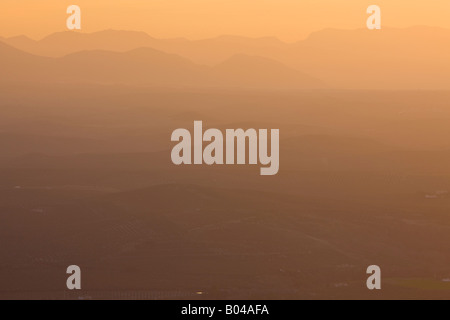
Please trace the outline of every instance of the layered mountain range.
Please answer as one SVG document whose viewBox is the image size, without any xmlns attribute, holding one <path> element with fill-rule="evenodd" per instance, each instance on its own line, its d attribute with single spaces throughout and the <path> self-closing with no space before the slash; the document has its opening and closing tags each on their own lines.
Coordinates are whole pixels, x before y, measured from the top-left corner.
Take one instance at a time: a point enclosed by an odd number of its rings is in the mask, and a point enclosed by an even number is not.
<svg viewBox="0 0 450 320">
<path fill-rule="evenodd" d="M 174 39 L 156 39 L 143 32 L 109 30 L 92 33 L 64 32 L 52 34 L 38 41 L 22 36 L 0 39 L 0 62 L 3 72 L 1 81 L 82 82 L 127 84 L 132 85 L 226 87 L 268 89 L 309 89 L 324 88 L 347 89 L 379 89 L 400 90 L 433 89 L 450 89 L 450 65 L 448 61 L 450 54 L 450 30 L 420 26 L 403 29 L 386 28 L 374 31 L 364 29 L 354 30 L 326 29 L 312 34 L 304 40 L 293 43 L 286 43 L 274 38 L 249 38 L 234 36 L 221 36 L 216 38 L 200 40 Z"/>
</svg>

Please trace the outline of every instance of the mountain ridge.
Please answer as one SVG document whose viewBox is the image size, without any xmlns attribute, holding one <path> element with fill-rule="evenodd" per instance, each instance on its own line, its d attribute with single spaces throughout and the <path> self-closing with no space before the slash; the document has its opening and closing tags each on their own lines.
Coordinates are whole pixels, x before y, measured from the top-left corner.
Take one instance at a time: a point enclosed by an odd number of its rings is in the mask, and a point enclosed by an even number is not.
<svg viewBox="0 0 450 320">
<path fill-rule="evenodd" d="M 450 39 L 450 30 L 444 28 L 419 26 L 404 28 L 384 28 L 380 30 L 355 29 L 351 30 L 329 28 L 315 32 L 305 39 L 294 43 L 286 43 L 274 37 L 251 38 L 225 35 L 213 38 L 198 40 L 174 39 L 156 39 L 143 32 L 107 30 L 94 33 L 62 32 L 53 34 L 35 43 L 21 40 L 2 40 L 7 43 L 12 41 L 18 43 L 31 43 L 31 46 L 21 50 L 38 55 L 44 55 L 46 51 L 49 56 L 58 57 L 86 50 L 103 50 L 117 52 L 124 52 L 143 47 L 148 47 L 170 54 L 181 56 L 197 64 L 215 67 L 227 60 L 240 54 L 263 57 L 277 61 L 290 68 L 319 79 L 336 89 L 383 90 L 450 90 L 450 66 L 449 62 L 450 50 L 448 46 Z"/>
<path fill-rule="evenodd" d="M 122 84 L 152 86 L 235 87 L 262 89 L 282 89 L 280 83 L 296 89 L 309 89 L 317 87 L 318 83 L 301 73 L 277 62 L 264 58 L 265 64 L 258 63 L 258 58 L 248 56 L 244 63 L 231 61 L 232 70 L 240 70 L 237 74 L 230 73 L 218 67 L 211 67 L 199 65 L 181 56 L 164 52 L 153 48 L 139 48 L 124 52 L 115 52 L 103 50 L 81 51 L 58 58 L 41 57 L 24 52 L 3 43 L 0 47 L 1 64 L 6 76 L 4 81 L 27 82 L 33 81 L 44 82 L 57 82 L 72 83 L 80 82 L 106 84 Z M 242 74 L 246 75 L 245 81 L 242 81 Z M 258 66 L 255 70 L 255 59 Z M 276 74 L 276 79 L 272 76 Z"/>
</svg>

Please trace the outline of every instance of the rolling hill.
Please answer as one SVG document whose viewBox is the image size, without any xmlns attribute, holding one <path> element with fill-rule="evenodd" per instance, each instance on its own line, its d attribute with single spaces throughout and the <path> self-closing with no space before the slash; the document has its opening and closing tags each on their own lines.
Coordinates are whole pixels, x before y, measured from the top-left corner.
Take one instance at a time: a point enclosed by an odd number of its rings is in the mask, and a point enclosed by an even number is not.
<svg viewBox="0 0 450 320">
<path fill-rule="evenodd" d="M 303 74 L 292 68 L 288 67 L 277 61 L 266 58 L 255 56 L 250 56 L 241 54 L 232 56 L 231 58 L 216 66 L 214 70 L 230 83 L 234 83 L 236 87 L 275 88 L 284 89 L 288 90 L 298 88 L 323 88 L 324 84 L 319 80 L 305 74 Z"/>
<path fill-rule="evenodd" d="M 299 89 L 307 89 L 319 87 L 320 83 L 316 80 L 277 62 L 264 58 L 243 56 L 234 58 L 216 67 L 209 67 L 196 64 L 180 56 L 149 48 L 140 48 L 125 52 L 97 51 L 81 51 L 59 58 L 42 57 L 23 52 L 5 44 L 0 44 L 0 65 L 5 75 L 2 82 L 76 83 L 117 84 L 165 87 L 163 86 L 188 87 L 233 87 L 259 89 L 278 89 L 282 88 Z"/>
<path fill-rule="evenodd" d="M 364 29 L 350 30 L 326 29 L 313 33 L 306 39 L 293 43 L 285 43 L 275 38 L 250 38 L 234 36 L 222 36 L 204 40 L 169 39 L 156 39 L 143 32 L 109 30 L 90 34 L 86 33 L 64 32 L 52 34 L 42 40 L 36 41 L 24 37 L 6 38 L 5 42 L 21 50 L 34 54 L 55 57 L 59 57 L 79 51 L 102 50 L 120 52 L 124 52 L 143 47 L 148 47 L 168 53 L 176 54 L 199 64 L 214 66 L 237 55 L 258 56 L 275 60 L 297 70 L 318 78 L 334 87 L 346 89 L 387 89 L 391 90 L 430 89 L 450 89 L 450 79 L 449 48 L 450 30 L 446 29 L 422 26 L 405 28 L 385 28 L 376 31 Z"/>
<path fill-rule="evenodd" d="M 52 57 L 59 57 L 79 51 L 86 51 L 99 50 L 123 52 L 142 47 L 149 47 L 170 53 L 179 54 L 188 58 L 196 63 L 214 65 L 238 53 L 253 55 L 270 52 L 277 52 L 288 45 L 274 37 L 255 38 L 251 38 L 229 35 L 225 35 L 210 39 L 196 40 L 189 40 L 181 38 L 169 39 L 156 39 L 143 32 L 116 30 L 106 30 L 92 33 L 64 32 L 54 33 L 38 41 L 32 40 L 24 36 L 10 38 L 3 40 L 18 49 L 34 54 Z"/>
</svg>

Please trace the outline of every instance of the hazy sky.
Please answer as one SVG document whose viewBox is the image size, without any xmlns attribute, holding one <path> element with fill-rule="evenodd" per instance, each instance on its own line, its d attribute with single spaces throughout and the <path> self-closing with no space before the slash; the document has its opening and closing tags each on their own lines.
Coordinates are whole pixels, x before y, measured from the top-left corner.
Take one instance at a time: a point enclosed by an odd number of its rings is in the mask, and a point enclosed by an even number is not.
<svg viewBox="0 0 450 320">
<path fill-rule="evenodd" d="M 366 9 L 370 4 L 378 4 L 382 9 L 382 25 L 393 27 L 401 27 L 417 25 L 437 26 L 450 28 L 450 0 L 312 0 L 70 0 L 0 0 L 0 36 L 11 36 L 24 34 L 34 38 L 39 38 L 53 32 L 65 30 L 66 12 L 67 5 L 76 4 L 82 8 L 82 31 L 89 32 L 107 29 L 118 29 L 144 31 L 155 37 L 183 37 L 195 39 L 227 34 L 250 36 L 276 36 L 283 40 L 292 41 L 299 40 L 307 36 L 310 32 L 329 27 L 351 29 L 365 27 Z"/>
</svg>

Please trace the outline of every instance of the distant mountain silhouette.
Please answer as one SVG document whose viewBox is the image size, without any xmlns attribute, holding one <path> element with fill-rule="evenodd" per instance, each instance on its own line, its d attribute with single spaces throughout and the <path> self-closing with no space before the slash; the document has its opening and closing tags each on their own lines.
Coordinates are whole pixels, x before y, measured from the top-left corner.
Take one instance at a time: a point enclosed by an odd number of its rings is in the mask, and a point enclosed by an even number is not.
<svg viewBox="0 0 450 320">
<path fill-rule="evenodd" d="M 272 88 L 276 89 L 285 88 L 307 89 L 317 87 L 319 82 L 279 63 L 265 58 L 240 56 L 232 59 L 214 68 L 195 64 L 187 59 L 174 54 L 168 54 L 161 51 L 149 48 L 141 48 L 122 53 L 106 51 L 82 51 L 60 58 L 41 57 L 26 53 L 5 44 L 0 44 L 0 65 L 4 71 L 5 77 L 3 81 L 26 82 L 44 82 L 89 83 L 164 86 L 237 87 L 248 88 Z"/>
<path fill-rule="evenodd" d="M 22 39 L 12 38 L 6 39 L 6 42 L 18 49 L 26 51 L 34 54 L 55 57 L 60 57 L 74 52 L 90 50 L 101 50 L 122 52 L 131 50 L 142 47 L 149 47 L 171 53 L 181 54 L 195 62 L 200 63 L 215 64 L 237 53 L 253 54 L 257 54 L 261 52 L 276 50 L 287 45 L 276 38 L 271 37 L 257 38 L 249 38 L 237 36 L 225 35 L 210 39 L 199 40 L 191 41 L 183 38 L 169 39 L 156 39 L 143 32 L 110 30 L 91 33 L 68 32 L 60 32 L 52 34 L 39 41 L 26 41 L 23 36 Z"/>
<path fill-rule="evenodd" d="M 449 62 L 450 50 L 450 30 L 420 26 L 403 29 L 385 28 L 378 30 L 369 30 L 365 29 L 353 30 L 343 30 L 327 29 L 312 34 L 306 40 L 296 43 L 284 57 L 281 61 L 298 69 L 345 88 L 368 89 L 450 89 L 450 66 Z"/>
<path fill-rule="evenodd" d="M 153 38 L 143 32 L 121 31 L 106 30 L 104 31 L 88 34 L 75 32 L 61 32 L 52 34 L 39 41 L 36 50 L 41 54 L 52 56 L 62 56 L 79 51 L 96 50 L 117 51 L 121 52 L 128 51 L 141 47 L 152 47 L 157 48 L 156 44 L 162 41 Z"/>
<path fill-rule="evenodd" d="M 277 61 L 262 57 L 239 54 L 232 57 L 214 68 L 223 78 L 239 87 L 254 87 L 259 88 L 261 87 L 285 89 L 291 89 L 300 87 L 307 88 L 317 88 L 324 87 L 322 82 L 310 76 L 301 73 L 294 69 L 288 67 Z"/>
<path fill-rule="evenodd" d="M 62 58 L 56 59 L 56 64 L 66 72 L 60 77 L 68 81 L 76 79 L 81 82 L 87 81 L 91 81 L 99 83 L 117 83 L 137 85 L 155 85 L 159 86 L 174 85 L 186 85 L 201 86 L 211 82 L 208 68 L 197 65 L 182 57 L 147 48 L 140 48 L 124 53 L 119 53 L 104 51 L 88 51 L 76 53 Z"/>
<path fill-rule="evenodd" d="M 237 54 L 254 55 L 276 58 L 282 57 L 284 52 L 289 48 L 289 44 L 285 43 L 274 37 L 250 38 L 237 36 L 225 35 L 214 38 L 194 41 L 189 41 L 182 43 L 173 42 L 170 44 L 165 44 L 158 48 L 164 51 L 175 53 L 185 56 L 198 63 L 214 65 L 231 57 Z"/>
<path fill-rule="evenodd" d="M 38 41 L 32 40 L 24 36 L 15 37 L 4 39 L 4 42 L 16 48 L 33 54 L 54 57 L 59 57 L 80 51 L 93 50 L 123 51 L 127 51 L 141 47 L 154 45 L 159 40 L 154 39 L 145 33 L 141 32 L 119 31 L 106 30 L 89 34 L 74 32 L 60 32 L 54 33 Z"/>
<path fill-rule="evenodd" d="M 19 36 L 11 37 L 7 39 L 3 39 L 3 41 L 7 43 L 7 44 L 23 51 L 29 52 L 30 53 L 34 53 L 35 49 L 36 45 L 37 47 L 38 42 L 27 37 L 23 35 Z"/>
<path fill-rule="evenodd" d="M 14 48 L 0 41 L 0 68 L 2 71 L 2 78 L 0 78 L 0 82 L 14 82 L 18 81 L 31 82 L 38 82 L 43 81 L 46 70 L 52 66 L 52 60 L 51 58 L 36 56 Z"/>
<path fill-rule="evenodd" d="M 285 43 L 275 38 L 250 38 L 234 36 L 222 36 L 210 39 L 192 41 L 184 39 L 156 39 L 142 32 L 108 30 L 94 33 L 63 32 L 53 34 L 39 41 L 34 41 L 24 37 L 9 38 L 4 41 L 14 47 L 33 54 L 56 57 L 87 50 L 100 50 L 126 52 L 142 47 L 147 47 L 187 58 L 195 63 L 214 66 L 226 60 L 239 64 L 236 60 L 236 55 L 257 56 L 276 60 L 292 68 L 322 80 L 333 87 L 348 89 L 387 89 L 391 90 L 412 89 L 450 89 L 450 65 L 449 61 L 450 51 L 450 30 L 446 29 L 421 26 L 406 28 L 384 28 L 380 30 L 370 30 L 366 29 L 350 30 L 327 29 L 313 33 L 307 39 L 290 44 Z M 240 82 L 245 83 L 246 70 L 228 69 L 217 67 L 226 78 L 235 73 L 240 73 Z M 283 77 L 294 78 L 285 70 Z M 263 83 L 262 78 L 258 82 Z"/>
</svg>

